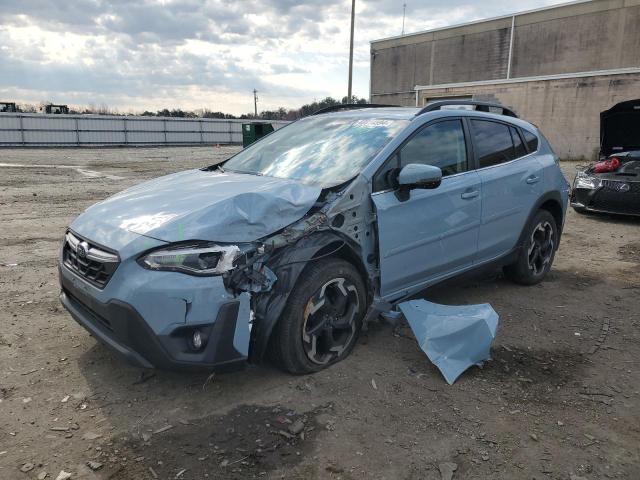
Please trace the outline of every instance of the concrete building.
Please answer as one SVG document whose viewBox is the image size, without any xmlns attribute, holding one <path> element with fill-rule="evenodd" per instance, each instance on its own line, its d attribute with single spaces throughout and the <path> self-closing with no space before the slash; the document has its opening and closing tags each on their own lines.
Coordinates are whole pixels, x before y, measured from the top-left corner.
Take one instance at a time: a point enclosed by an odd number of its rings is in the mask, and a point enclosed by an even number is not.
<svg viewBox="0 0 640 480">
<path fill-rule="evenodd" d="M 496 101 L 512 108 L 523 118 L 539 126 L 561 158 L 594 159 L 599 149 L 599 114 L 619 102 L 640 97 L 640 0 L 592 0 L 577 2 L 456 26 L 379 40 L 371 41 L 371 102 L 376 103 L 406 105 L 423 105 L 432 100 L 454 98 Z"/>
</svg>

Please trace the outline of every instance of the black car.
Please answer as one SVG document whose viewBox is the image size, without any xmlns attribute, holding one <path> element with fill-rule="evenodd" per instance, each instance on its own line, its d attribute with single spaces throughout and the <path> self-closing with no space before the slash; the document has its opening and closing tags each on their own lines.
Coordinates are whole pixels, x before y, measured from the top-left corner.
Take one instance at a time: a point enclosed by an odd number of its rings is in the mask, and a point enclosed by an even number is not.
<svg viewBox="0 0 640 480">
<path fill-rule="evenodd" d="M 640 99 L 620 103 L 608 110 L 601 113 L 600 138 L 601 142 L 600 161 L 579 170 L 574 180 L 571 196 L 571 205 L 578 213 L 597 212 L 640 216 Z"/>
</svg>

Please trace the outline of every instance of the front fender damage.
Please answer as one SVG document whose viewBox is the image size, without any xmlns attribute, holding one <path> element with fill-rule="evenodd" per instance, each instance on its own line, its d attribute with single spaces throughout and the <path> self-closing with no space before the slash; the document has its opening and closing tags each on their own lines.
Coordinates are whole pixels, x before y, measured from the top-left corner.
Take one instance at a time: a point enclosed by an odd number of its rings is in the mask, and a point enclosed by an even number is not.
<svg viewBox="0 0 640 480">
<path fill-rule="evenodd" d="M 325 246 L 339 240 L 338 236 L 330 232 L 324 232 L 302 238 L 289 248 L 284 248 L 270 263 L 278 280 L 271 291 L 255 296 L 255 318 L 254 329 L 250 351 L 250 361 L 260 362 L 268 347 L 268 342 L 272 331 L 283 311 L 287 301 L 299 277 L 306 266 Z"/>
<path fill-rule="evenodd" d="M 249 360 L 253 363 L 260 363 L 268 347 L 268 343 L 272 330 L 283 312 L 287 301 L 300 275 L 308 263 L 314 259 L 326 247 L 336 243 L 342 246 L 346 243 L 338 234 L 330 231 L 323 231 L 303 236 L 288 244 L 270 252 L 259 253 L 246 264 L 236 269 L 224 279 L 227 288 L 236 292 L 250 292 L 253 316 Z"/>
<path fill-rule="evenodd" d="M 253 363 L 261 362 L 267 350 L 271 333 L 282 313 L 299 277 L 308 263 L 321 257 L 332 255 L 347 256 L 362 273 L 371 297 L 375 289 L 377 268 L 375 250 L 375 218 L 372 214 L 366 182 L 356 180 L 340 193 L 329 192 L 323 200 L 322 206 L 280 232 L 260 241 L 251 250 L 242 252 L 236 261 L 236 267 L 224 276 L 225 287 L 237 295 L 248 291 L 251 296 L 252 322 L 249 361 Z"/>
</svg>

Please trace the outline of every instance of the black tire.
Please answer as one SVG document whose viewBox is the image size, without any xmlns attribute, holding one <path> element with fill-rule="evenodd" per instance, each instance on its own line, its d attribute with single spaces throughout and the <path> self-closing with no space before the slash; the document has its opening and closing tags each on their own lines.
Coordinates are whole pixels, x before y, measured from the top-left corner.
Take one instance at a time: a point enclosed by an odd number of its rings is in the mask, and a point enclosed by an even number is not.
<svg viewBox="0 0 640 480">
<path fill-rule="evenodd" d="M 288 372 L 295 374 L 303 374 L 317 372 L 347 357 L 352 350 L 357 340 L 367 306 L 367 299 L 364 283 L 359 273 L 353 265 L 341 259 L 331 258 L 308 264 L 290 295 L 287 305 L 274 329 L 270 342 L 271 357 L 276 365 Z"/>
<path fill-rule="evenodd" d="M 516 283 L 523 285 L 533 285 L 542 281 L 551 268 L 558 245 L 559 238 L 557 225 L 553 216 L 546 210 L 539 210 L 530 222 L 526 225 L 523 245 L 518 258 L 516 262 L 504 268 L 505 276 Z"/>
</svg>

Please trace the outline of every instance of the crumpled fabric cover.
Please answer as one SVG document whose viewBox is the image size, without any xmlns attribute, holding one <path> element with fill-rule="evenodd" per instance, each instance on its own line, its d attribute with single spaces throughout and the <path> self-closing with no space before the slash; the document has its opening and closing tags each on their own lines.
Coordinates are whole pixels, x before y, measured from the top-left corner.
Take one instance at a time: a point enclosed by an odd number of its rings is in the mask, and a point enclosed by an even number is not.
<svg viewBox="0 0 640 480">
<path fill-rule="evenodd" d="M 426 353 L 431 362 L 437 366 L 449 384 L 453 384 L 458 377 L 472 365 L 479 365 L 484 361 L 490 359 L 490 349 L 491 343 L 496 333 L 499 317 L 491 305 L 487 304 L 460 306 L 449 306 L 432 303 L 425 300 L 414 300 L 401 303 L 398 306 L 412 329 L 421 349 Z"/>
</svg>

